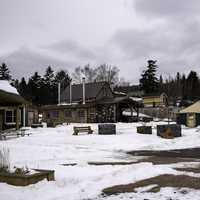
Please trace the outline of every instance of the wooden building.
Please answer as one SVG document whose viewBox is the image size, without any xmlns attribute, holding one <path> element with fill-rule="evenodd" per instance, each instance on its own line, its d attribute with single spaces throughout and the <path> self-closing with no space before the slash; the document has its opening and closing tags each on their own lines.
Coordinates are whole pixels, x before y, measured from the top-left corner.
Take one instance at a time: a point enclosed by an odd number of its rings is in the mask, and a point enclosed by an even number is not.
<svg viewBox="0 0 200 200">
<path fill-rule="evenodd" d="M 23 116 L 23 109 L 26 103 L 26 101 L 17 93 L 16 89 L 11 86 L 8 82 L 9 81 L 0 81 L 0 130 L 6 130 L 4 129 L 14 128 L 19 129 L 19 128 L 23 123 L 22 114 Z"/>
<path fill-rule="evenodd" d="M 197 101 L 197 102 L 186 108 L 182 110 L 178 113 L 177 114 L 177 120 L 176 118 L 177 124 L 182 124 L 192 128 L 197 126 L 200 125 L 200 101 Z"/>
<path fill-rule="evenodd" d="M 87 83 L 83 80 L 83 84 L 69 85 L 61 94 L 61 103 L 57 105 L 49 105 L 42 107 L 43 115 L 43 119 L 47 124 L 49 126 L 54 126 L 58 124 L 75 122 L 76 123 L 92 123 L 113 122 L 122 121 L 122 113 L 125 109 L 129 108 L 131 111 L 135 110 L 138 112 L 139 103 L 131 98 L 123 94 L 124 95 L 115 94 L 112 90 L 110 86 L 107 82 L 99 82 Z"/>
<path fill-rule="evenodd" d="M 164 93 L 160 93 L 162 94 L 149 94 L 142 97 L 143 101 L 144 108 L 145 107 L 166 107 L 168 104 L 168 98 L 166 94 Z"/>
<path fill-rule="evenodd" d="M 31 116 L 30 115 L 30 111 L 33 111 L 33 107 L 19 95 L 16 89 L 10 85 L 8 81 L 1 80 L 0 83 L 0 130 L 3 130 L 13 128 L 19 129 L 22 126 L 26 126 L 30 125 L 35 122 L 36 123 L 38 118 L 37 115 L 37 109 L 34 108 L 34 120 L 29 123 L 30 121 Z"/>
</svg>

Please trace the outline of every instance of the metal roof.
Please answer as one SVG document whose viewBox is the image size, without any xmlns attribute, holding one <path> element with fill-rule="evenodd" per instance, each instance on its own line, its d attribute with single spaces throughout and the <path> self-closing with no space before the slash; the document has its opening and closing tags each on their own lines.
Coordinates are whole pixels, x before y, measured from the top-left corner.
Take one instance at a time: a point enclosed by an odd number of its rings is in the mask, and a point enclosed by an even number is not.
<svg viewBox="0 0 200 200">
<path fill-rule="evenodd" d="M 98 94 L 102 88 L 105 84 L 109 84 L 106 82 L 94 82 L 90 83 L 86 83 L 85 86 L 85 96 L 86 100 L 92 99 L 96 98 Z M 75 84 L 77 85 L 72 85 L 72 101 L 75 102 L 81 101 L 83 97 L 83 84 Z M 61 94 L 61 102 L 69 102 L 70 98 L 70 86 L 67 86 L 63 92 Z"/>
<path fill-rule="evenodd" d="M 197 101 L 197 102 L 186 108 L 180 111 L 180 113 L 200 113 L 200 101 Z"/>
</svg>

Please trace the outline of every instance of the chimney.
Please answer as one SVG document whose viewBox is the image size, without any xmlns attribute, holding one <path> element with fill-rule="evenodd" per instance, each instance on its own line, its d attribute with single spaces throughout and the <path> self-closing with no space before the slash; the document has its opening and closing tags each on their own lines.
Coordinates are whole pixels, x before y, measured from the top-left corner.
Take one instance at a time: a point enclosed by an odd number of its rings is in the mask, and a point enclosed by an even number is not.
<svg viewBox="0 0 200 200">
<path fill-rule="evenodd" d="M 72 81 L 70 81 L 70 86 L 69 84 L 70 92 L 70 104 L 72 104 Z"/>
<path fill-rule="evenodd" d="M 61 83 L 59 81 L 58 86 L 58 105 L 60 105 L 61 101 L 61 97 L 60 93 L 61 89 Z"/>
<path fill-rule="evenodd" d="M 83 104 L 85 104 L 85 77 L 82 78 L 83 90 Z"/>
</svg>

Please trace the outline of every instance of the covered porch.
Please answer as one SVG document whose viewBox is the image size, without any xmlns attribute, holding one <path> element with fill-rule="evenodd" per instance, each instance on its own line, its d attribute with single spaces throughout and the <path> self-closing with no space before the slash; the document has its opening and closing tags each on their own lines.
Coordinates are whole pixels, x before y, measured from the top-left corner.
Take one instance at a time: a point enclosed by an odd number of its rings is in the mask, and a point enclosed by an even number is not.
<svg viewBox="0 0 200 200">
<path fill-rule="evenodd" d="M 4 130 L 13 128 L 18 129 L 21 127 L 19 126 L 25 126 L 25 107 L 27 102 L 20 96 L 16 94 L 10 93 L 3 91 L 0 90 L 0 130 Z"/>
<path fill-rule="evenodd" d="M 98 101 L 97 108 L 97 121 L 102 123 L 107 122 L 126 122 L 137 121 L 139 116 L 139 109 L 141 106 L 141 100 L 140 98 L 126 97 L 117 97 L 113 99 L 106 99 L 99 102 Z M 131 116 L 129 117 L 123 115 L 123 112 L 128 109 L 129 109 L 131 113 Z M 136 116 L 133 115 L 133 113 L 136 113 Z"/>
</svg>

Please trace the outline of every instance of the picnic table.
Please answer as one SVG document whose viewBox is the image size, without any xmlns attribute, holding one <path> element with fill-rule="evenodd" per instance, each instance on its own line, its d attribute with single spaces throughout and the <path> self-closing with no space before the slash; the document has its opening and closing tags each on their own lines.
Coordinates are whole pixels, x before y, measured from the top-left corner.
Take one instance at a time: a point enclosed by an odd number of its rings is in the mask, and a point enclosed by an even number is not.
<svg viewBox="0 0 200 200">
<path fill-rule="evenodd" d="M 9 137 L 17 137 L 21 136 L 24 137 L 25 135 L 29 135 L 28 136 L 32 133 L 28 132 L 30 133 L 26 133 L 27 130 L 29 130 L 31 129 L 27 127 L 23 127 L 21 128 L 18 130 L 17 130 L 14 128 L 4 130 L 0 132 L 0 140 L 6 140 L 8 136 Z"/>
</svg>

